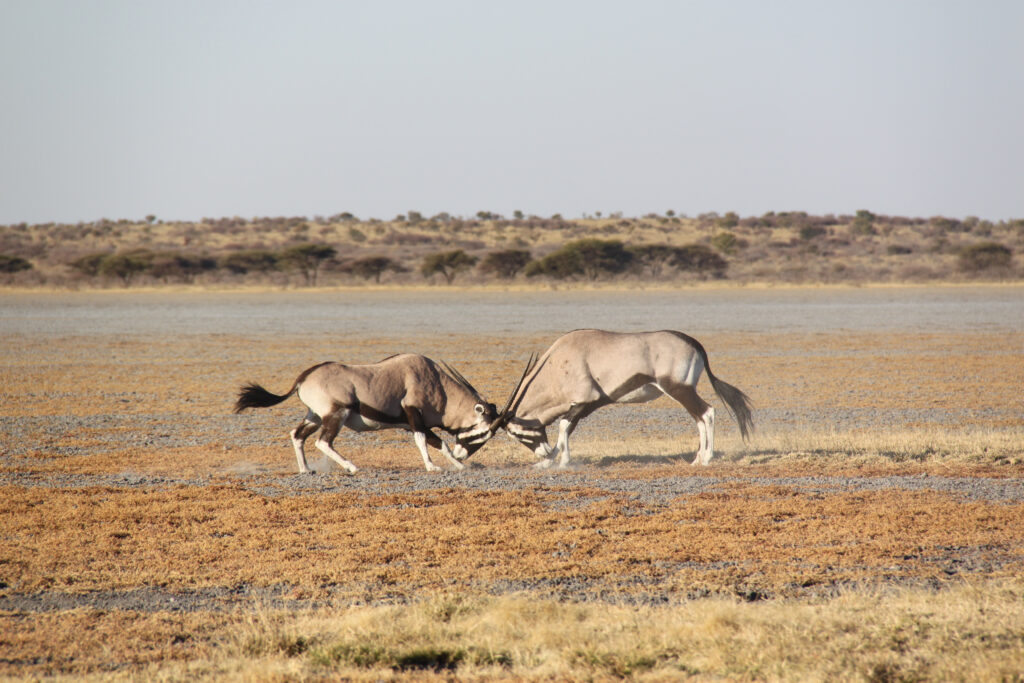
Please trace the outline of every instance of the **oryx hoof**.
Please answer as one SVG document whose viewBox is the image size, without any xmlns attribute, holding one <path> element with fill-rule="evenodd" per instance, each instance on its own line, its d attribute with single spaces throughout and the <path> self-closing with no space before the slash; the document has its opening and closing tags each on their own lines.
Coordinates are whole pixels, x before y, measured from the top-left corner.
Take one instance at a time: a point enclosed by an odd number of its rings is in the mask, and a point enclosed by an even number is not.
<svg viewBox="0 0 1024 683">
<path fill-rule="evenodd" d="M 543 459 L 533 465 L 534 468 L 543 470 L 548 469 L 554 464 L 554 461 L 550 459 Z"/>
</svg>

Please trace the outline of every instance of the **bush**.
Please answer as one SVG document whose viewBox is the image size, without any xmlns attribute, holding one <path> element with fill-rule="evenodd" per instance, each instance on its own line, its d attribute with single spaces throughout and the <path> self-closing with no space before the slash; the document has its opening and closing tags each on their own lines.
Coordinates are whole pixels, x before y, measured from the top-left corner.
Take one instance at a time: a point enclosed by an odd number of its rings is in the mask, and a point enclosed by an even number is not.
<svg viewBox="0 0 1024 683">
<path fill-rule="evenodd" d="M 718 250 L 727 254 L 731 254 L 735 252 L 740 245 L 736 235 L 730 232 L 721 232 L 712 237 L 711 244 Z"/>
<path fill-rule="evenodd" d="M 278 269 L 279 265 L 278 256 L 272 252 L 263 250 L 246 250 L 229 254 L 220 258 L 218 266 L 236 274 L 245 274 L 251 272 L 266 272 Z"/>
<path fill-rule="evenodd" d="M 815 225 L 805 225 L 799 229 L 799 236 L 801 240 L 808 241 L 827 234 L 827 230 L 823 227 Z"/>
<path fill-rule="evenodd" d="M 876 217 L 872 212 L 862 209 L 856 212 L 856 216 L 851 225 L 851 229 L 855 234 L 866 235 L 872 235 L 876 234 L 874 223 Z"/>
<path fill-rule="evenodd" d="M 663 245 L 643 245 L 629 248 L 637 265 L 648 270 L 652 276 L 659 277 L 665 268 L 675 268 L 682 271 L 696 271 L 700 272 L 717 271 L 724 271 L 728 264 L 722 257 L 707 246 L 695 244 L 678 247 Z"/>
<path fill-rule="evenodd" d="M 488 253 L 479 266 L 480 273 L 494 274 L 501 278 L 511 278 L 524 269 L 531 260 L 531 253 L 527 250 L 512 249 L 492 252 Z"/>
<path fill-rule="evenodd" d="M 460 249 L 451 251 L 434 253 L 429 255 L 425 258 L 421 267 L 421 274 L 427 278 L 438 272 L 445 278 L 447 284 L 451 284 L 457 275 L 476 264 L 478 259 Z"/>
<path fill-rule="evenodd" d="M 372 256 L 355 260 L 345 266 L 344 270 L 364 279 L 374 278 L 376 283 L 380 283 L 381 276 L 385 271 L 400 272 L 407 272 L 406 268 L 396 261 L 390 258 L 382 256 Z"/>
<path fill-rule="evenodd" d="M 117 253 L 106 256 L 99 264 L 96 274 L 107 277 L 116 277 L 121 279 L 124 285 L 129 285 L 134 276 L 149 269 L 152 262 L 153 253 L 143 250 Z"/>
<path fill-rule="evenodd" d="M 579 276 L 594 280 L 602 276 L 618 274 L 623 272 L 631 266 L 634 258 L 633 254 L 618 240 L 583 239 L 569 243 L 541 260 L 530 263 L 524 272 L 529 277 L 544 275 L 560 279 Z"/>
<path fill-rule="evenodd" d="M 994 242 L 984 242 L 965 247 L 960 250 L 958 257 L 958 266 L 961 271 L 968 272 L 979 272 L 991 269 L 1008 268 L 1012 262 L 1012 251 L 1005 246 Z"/>
<path fill-rule="evenodd" d="M 21 257 L 8 255 L 4 254 L 0 254 L 0 273 L 14 273 L 32 269 L 33 267 L 31 263 Z"/>
<path fill-rule="evenodd" d="M 110 254 L 103 252 L 97 252 L 83 256 L 69 263 L 69 267 L 88 277 L 96 277 L 99 273 L 99 268 L 101 264 Z"/>
<path fill-rule="evenodd" d="M 155 253 L 150 256 L 148 267 L 149 274 L 166 282 L 173 279 L 185 282 L 192 282 L 196 275 L 213 270 L 217 267 L 217 260 L 205 257 L 186 255 L 171 252 L 169 253 Z"/>
</svg>

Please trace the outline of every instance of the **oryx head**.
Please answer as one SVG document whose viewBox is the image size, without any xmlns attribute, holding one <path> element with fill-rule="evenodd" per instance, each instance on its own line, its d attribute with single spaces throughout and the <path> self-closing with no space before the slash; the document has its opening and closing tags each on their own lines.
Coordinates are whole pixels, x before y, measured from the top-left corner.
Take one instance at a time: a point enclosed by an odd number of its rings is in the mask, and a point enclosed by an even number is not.
<svg viewBox="0 0 1024 683">
<path fill-rule="evenodd" d="M 467 379 L 458 371 L 442 360 L 441 364 L 448 376 L 468 391 L 475 401 L 470 424 L 450 429 L 456 442 L 452 450 L 452 456 L 459 461 L 464 460 L 481 448 L 492 435 L 491 425 L 497 420 L 499 415 L 495 404 L 485 401 Z"/>
<path fill-rule="evenodd" d="M 533 367 L 537 357 L 533 354 L 517 385 L 500 413 L 497 410 L 495 404 L 484 401 L 464 376 L 446 363 L 442 362 L 445 371 L 455 380 L 471 392 L 479 400 L 474 406 L 476 421 L 470 426 L 452 430 L 456 443 L 452 451 L 452 457 L 461 461 L 466 459 L 482 447 L 497 431 L 503 427 L 510 413 L 510 407 L 514 414 L 513 401 L 527 375 Z"/>
</svg>

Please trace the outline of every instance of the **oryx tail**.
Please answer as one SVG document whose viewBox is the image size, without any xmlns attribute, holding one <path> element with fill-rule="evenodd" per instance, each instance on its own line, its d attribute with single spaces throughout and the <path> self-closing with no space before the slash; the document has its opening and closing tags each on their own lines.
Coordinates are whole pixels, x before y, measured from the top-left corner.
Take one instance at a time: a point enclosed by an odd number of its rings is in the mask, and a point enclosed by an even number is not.
<svg viewBox="0 0 1024 683">
<path fill-rule="evenodd" d="M 240 390 L 233 412 L 239 413 L 248 408 L 262 408 L 275 406 L 283 402 L 296 392 L 301 383 L 315 370 L 324 364 L 322 363 L 303 371 L 295 381 L 289 391 L 282 395 L 275 394 L 267 390 L 259 384 L 251 382 L 243 386 Z"/>
<path fill-rule="evenodd" d="M 281 403 L 291 396 L 296 390 L 295 386 L 288 392 L 282 395 L 278 395 L 270 392 L 258 384 L 251 383 L 241 387 L 233 412 L 239 413 L 248 408 L 259 408 L 270 407 Z"/>
</svg>

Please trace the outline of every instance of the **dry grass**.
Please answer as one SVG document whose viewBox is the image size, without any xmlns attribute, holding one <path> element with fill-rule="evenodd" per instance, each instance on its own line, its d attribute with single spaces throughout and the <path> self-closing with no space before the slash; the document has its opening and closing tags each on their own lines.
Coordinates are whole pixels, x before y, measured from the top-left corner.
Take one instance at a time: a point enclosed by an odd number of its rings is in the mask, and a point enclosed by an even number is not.
<svg viewBox="0 0 1024 683">
<path fill-rule="evenodd" d="M 42 646 L 39 637 L 45 633 L 52 657 L 39 671 L 100 680 L 138 679 L 279 680 L 476 680 L 481 679 L 582 680 L 637 679 L 753 680 L 982 681 L 1017 680 L 1024 668 L 1024 586 L 1017 581 L 958 584 L 939 593 L 918 589 L 851 591 L 820 600 L 746 602 L 733 598 L 712 598 L 659 607 L 554 602 L 525 595 L 490 597 L 438 594 L 410 605 L 305 611 L 257 609 L 223 615 L 147 615 L 118 612 L 81 611 L 34 618 L 38 632 L 27 631 L 19 622 L 5 632 L 9 656 Z M 130 663 L 128 671 L 107 666 L 113 661 Z"/>
</svg>

